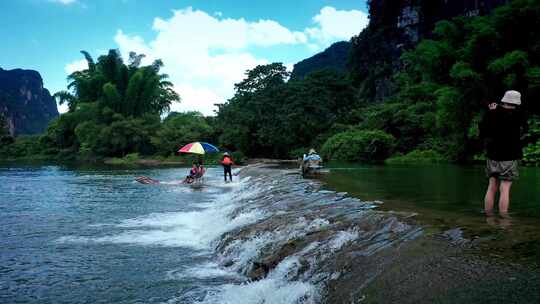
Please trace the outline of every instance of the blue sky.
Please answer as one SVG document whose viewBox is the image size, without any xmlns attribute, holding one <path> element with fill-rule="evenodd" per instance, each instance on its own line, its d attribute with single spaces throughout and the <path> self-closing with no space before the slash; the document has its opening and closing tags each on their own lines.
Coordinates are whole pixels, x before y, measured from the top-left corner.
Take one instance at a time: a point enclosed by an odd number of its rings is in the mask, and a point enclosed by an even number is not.
<svg viewBox="0 0 540 304">
<path fill-rule="evenodd" d="M 146 63 L 156 58 L 161 58 L 165 64 L 164 72 L 168 74 L 182 98 L 182 103 L 173 105 L 173 110 L 198 110 L 206 114 L 212 114 L 214 103 L 223 102 L 233 94 L 233 84 L 242 79 L 244 71 L 258 64 L 273 62 L 282 62 L 289 66 L 322 50 L 335 41 L 346 40 L 360 32 L 367 23 L 366 5 L 364 0 L 341 0 L 337 1 L 309 0 L 286 1 L 282 0 L 263 1 L 201 0 L 39 0 L 0 0 L 0 67 L 7 69 L 20 68 L 37 70 L 41 73 L 45 85 L 52 93 L 65 88 L 67 73 L 86 67 L 79 50 L 88 50 L 95 58 L 112 48 L 118 48 L 124 54 L 133 51 L 147 54 Z"/>
</svg>

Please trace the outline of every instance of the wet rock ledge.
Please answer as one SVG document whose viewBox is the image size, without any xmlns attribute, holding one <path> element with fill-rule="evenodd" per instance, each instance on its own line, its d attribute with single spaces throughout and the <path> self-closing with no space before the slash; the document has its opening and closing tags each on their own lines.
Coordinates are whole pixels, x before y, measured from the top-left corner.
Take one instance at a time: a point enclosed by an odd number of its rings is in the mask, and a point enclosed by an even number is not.
<svg viewBox="0 0 540 304">
<path fill-rule="evenodd" d="M 414 222 L 413 214 L 377 211 L 375 203 L 361 201 L 346 194 L 323 190 L 320 181 L 302 179 L 295 170 L 287 170 L 261 164 L 247 166 L 240 172 L 241 176 L 250 178 L 244 191 L 238 198 L 239 207 L 231 217 L 255 211 L 263 215 L 259 221 L 227 233 L 218 245 L 219 261 L 222 266 L 247 276 L 253 282 L 264 280 L 275 280 L 277 287 L 293 284 L 303 284 L 306 294 L 297 300 L 301 303 L 470 303 L 472 299 L 479 303 L 540 303 L 540 276 L 537 270 L 515 264 L 498 262 L 483 257 L 473 249 L 474 243 L 451 232 L 436 234 L 425 233 L 420 224 Z"/>
</svg>

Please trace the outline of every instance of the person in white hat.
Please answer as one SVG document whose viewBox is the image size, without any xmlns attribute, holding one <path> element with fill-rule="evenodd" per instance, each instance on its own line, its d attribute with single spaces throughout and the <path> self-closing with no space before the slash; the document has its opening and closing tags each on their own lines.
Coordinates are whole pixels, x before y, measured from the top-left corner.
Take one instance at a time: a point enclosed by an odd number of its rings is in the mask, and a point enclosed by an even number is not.
<svg viewBox="0 0 540 304">
<path fill-rule="evenodd" d="M 486 215 L 493 216 L 494 201 L 497 191 L 500 191 L 499 204 L 499 214 L 503 217 L 507 217 L 510 200 L 510 189 L 513 181 L 519 178 L 518 161 L 523 157 L 522 152 L 521 137 L 525 120 L 519 108 L 521 104 L 521 95 L 518 91 L 510 90 L 505 93 L 500 104 L 492 103 L 488 104 L 488 110 L 480 126 L 481 137 L 483 137 L 485 142 L 487 160 L 485 169 L 489 182 L 484 201 L 484 207 Z"/>
</svg>

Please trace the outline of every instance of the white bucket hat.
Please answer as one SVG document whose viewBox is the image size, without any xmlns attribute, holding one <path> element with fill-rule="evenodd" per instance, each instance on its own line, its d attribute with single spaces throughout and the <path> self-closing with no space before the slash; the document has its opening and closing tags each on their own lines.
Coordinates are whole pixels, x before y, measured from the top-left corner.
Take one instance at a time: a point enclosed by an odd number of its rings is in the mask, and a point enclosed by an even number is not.
<svg viewBox="0 0 540 304">
<path fill-rule="evenodd" d="M 512 90 L 508 90 L 510 91 L 506 91 L 501 101 L 501 102 L 516 105 L 521 105 L 521 95 L 518 91 Z"/>
</svg>

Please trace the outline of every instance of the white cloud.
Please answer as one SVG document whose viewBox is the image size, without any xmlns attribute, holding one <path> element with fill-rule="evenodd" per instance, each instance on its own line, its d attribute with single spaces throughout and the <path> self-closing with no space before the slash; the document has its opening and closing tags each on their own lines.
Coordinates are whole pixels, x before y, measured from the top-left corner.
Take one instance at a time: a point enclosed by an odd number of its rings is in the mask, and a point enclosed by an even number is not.
<svg viewBox="0 0 540 304">
<path fill-rule="evenodd" d="M 77 2 L 77 0 L 49 0 L 49 1 L 65 5 L 67 5 Z"/>
<path fill-rule="evenodd" d="M 84 59 L 80 60 L 78 60 L 70 63 L 65 66 L 64 69 L 65 71 L 68 75 L 76 71 L 80 71 L 84 70 L 88 68 L 88 64 L 86 60 Z"/>
<path fill-rule="evenodd" d="M 291 30 L 273 20 L 248 21 L 243 18 L 224 18 L 220 12 L 210 14 L 200 10 L 195 10 L 190 7 L 180 10 L 175 10 L 170 18 L 155 18 L 152 27 L 156 34 L 149 42 L 136 35 L 131 35 L 119 29 L 114 38 L 124 58 L 132 51 L 146 55 L 142 64 L 149 64 L 156 58 L 162 59 L 165 65 L 163 71 L 169 75 L 171 80 L 182 99 L 182 103 L 172 105 L 172 110 L 196 110 L 211 116 L 216 108 L 213 104 L 224 102 L 234 94 L 234 83 L 240 82 L 245 76 L 245 71 L 258 65 L 269 63 L 267 59 L 254 56 L 249 50 L 271 46 L 301 44 L 312 52 L 320 50 L 339 40 L 347 40 L 352 36 L 357 34 L 368 24 L 367 14 L 357 10 L 343 11 L 328 6 L 321 9 L 320 13 L 313 17 L 314 25 L 301 32 Z M 67 74 L 87 68 L 86 60 L 79 60 L 66 65 L 65 69 Z M 293 63 L 289 63 L 286 67 L 291 68 Z M 77 1 L 75 0 L 54 0 L 58 1 Z"/>
<path fill-rule="evenodd" d="M 154 18 L 153 29 L 158 33 L 152 41 L 147 42 L 139 36 L 126 34 L 122 30 L 118 30 L 115 39 L 123 56 L 127 56 L 130 51 L 147 54 L 142 64 L 147 64 L 156 58 L 162 59 L 165 65 L 163 72 L 170 75 L 170 79 L 183 99 L 180 105 L 173 105 L 172 110 L 197 110 L 206 115 L 212 115 L 215 108 L 214 104 L 223 102 L 233 95 L 234 84 L 242 80 L 245 76 L 245 71 L 258 65 L 268 63 L 266 59 L 256 57 L 246 50 L 250 47 L 264 47 L 281 44 L 302 44 L 308 39 L 302 32 L 294 32 L 271 20 L 260 20 L 256 22 L 250 22 L 243 19 L 220 18 L 199 10 L 188 8 L 175 11 L 170 19 Z"/>
<path fill-rule="evenodd" d="M 347 11 L 343 10 L 337 10 L 331 6 L 326 6 L 312 19 L 317 26 L 308 28 L 305 31 L 309 38 L 315 40 L 318 44 L 322 44 L 326 46 L 330 43 L 342 40 L 348 40 L 353 36 L 361 32 L 361 30 L 365 28 L 369 22 L 368 15 L 362 11 L 356 10 L 351 10 Z"/>
<path fill-rule="evenodd" d="M 192 111 L 196 110 L 207 115 L 211 114 L 215 109 L 214 103 L 220 103 L 223 98 L 211 89 L 206 87 L 194 87 L 188 84 L 181 84 L 175 86 L 176 89 L 182 97 L 182 102 L 178 103 L 173 103 L 171 106 L 171 111 L 182 112 L 188 111 Z"/>
</svg>

